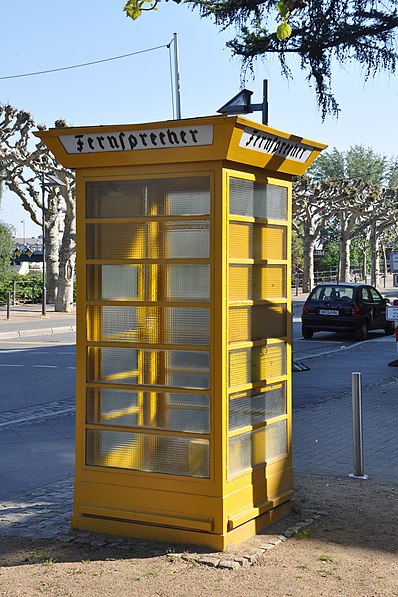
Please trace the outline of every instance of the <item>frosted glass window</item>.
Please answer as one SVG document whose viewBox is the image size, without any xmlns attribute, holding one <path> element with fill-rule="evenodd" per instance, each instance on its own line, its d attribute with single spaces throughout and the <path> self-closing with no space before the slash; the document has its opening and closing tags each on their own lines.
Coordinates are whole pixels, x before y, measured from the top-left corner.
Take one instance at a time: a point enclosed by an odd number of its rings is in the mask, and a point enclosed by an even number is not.
<svg viewBox="0 0 398 597">
<path fill-rule="evenodd" d="M 285 260 L 287 257 L 287 226 L 283 225 L 280 226 L 268 224 L 237 222 L 231 221 L 229 227 L 229 258 L 253 259 L 266 260 L 266 259 L 279 260 Z"/>
<path fill-rule="evenodd" d="M 121 223 L 104 223 L 88 224 L 86 234 L 86 243 L 87 259 L 119 260 L 120 259 L 142 259 L 146 257 L 149 246 L 148 224 L 145 222 L 140 223 L 128 222 Z"/>
<path fill-rule="evenodd" d="M 208 301 L 210 297 L 210 265 L 169 265 L 167 268 L 167 298 L 171 300 L 204 300 Z"/>
<path fill-rule="evenodd" d="M 265 463 L 273 459 L 287 455 L 287 421 L 283 420 L 267 425 L 260 429 L 229 438 L 229 446 L 228 471 L 230 476 L 249 470 L 257 465 Z"/>
<path fill-rule="evenodd" d="M 158 350 L 112 347 L 88 347 L 87 372 L 87 381 L 111 384 L 116 384 L 166 386 L 191 389 L 208 389 L 210 384 L 209 357 L 209 352 L 177 350 Z"/>
<path fill-rule="evenodd" d="M 267 184 L 230 177 L 230 214 L 238 215 L 257 218 L 283 220 L 287 220 L 287 200 L 288 198 L 287 187 L 276 185 Z"/>
<path fill-rule="evenodd" d="M 87 269 L 87 300 L 133 301 L 142 300 L 149 300 L 150 289 L 153 293 L 154 288 L 149 289 L 149 280 L 156 280 L 157 300 L 182 301 L 209 301 L 210 295 L 210 266 L 203 264 L 179 264 L 173 265 L 169 264 L 143 265 L 98 265 L 88 264 Z"/>
<path fill-rule="evenodd" d="M 230 387 L 235 387 L 263 381 L 273 378 L 286 375 L 287 369 L 287 347 L 285 341 L 263 346 L 258 346 L 230 351 L 229 356 L 229 383 Z"/>
<path fill-rule="evenodd" d="M 164 474 L 209 478 L 209 443 L 208 439 L 177 437 L 152 434 L 131 433 L 123 431 L 97 430 L 88 430 L 86 440 L 86 465 L 145 471 Z"/>
<path fill-rule="evenodd" d="M 209 433 L 210 429 L 209 396 L 200 394 L 174 393 L 156 393 L 152 392 L 103 388 L 88 388 L 87 393 L 87 422 L 91 424 L 126 427 L 139 427 L 159 429 L 182 432 L 203 433 Z"/>
<path fill-rule="evenodd" d="M 263 300 L 269 298 L 285 298 L 287 295 L 286 273 L 287 269 L 285 265 L 231 265 L 229 268 L 229 280 L 228 284 L 230 301 L 246 300 Z"/>
<path fill-rule="evenodd" d="M 165 226 L 165 256 L 168 258 L 208 258 L 210 253 L 210 230 L 208 221 L 193 221 L 189 222 L 183 221 L 178 221 L 168 222 Z"/>
<path fill-rule="evenodd" d="M 250 217 L 254 217 L 254 185 L 253 181 L 235 178 L 231 177 L 229 186 L 230 198 L 230 213 L 232 214 Z"/>
<path fill-rule="evenodd" d="M 88 340 L 95 341 L 130 342 L 158 344 L 183 344 L 207 346 L 210 342 L 209 313 L 208 308 L 178 307 L 110 306 L 94 307 L 88 306 Z"/>
<path fill-rule="evenodd" d="M 134 300 L 138 298 L 138 276 L 139 266 L 129 265 L 87 265 L 87 300 Z"/>
<path fill-rule="evenodd" d="M 208 215 L 210 211 L 210 178 L 198 176 L 186 178 L 164 178 L 158 179 L 136 180 L 92 181 L 86 183 L 86 210 L 87 218 L 121 218 L 162 215 Z"/>
<path fill-rule="evenodd" d="M 233 430 L 249 426 L 254 426 L 262 423 L 270 419 L 286 414 L 286 384 L 284 383 L 274 385 L 261 392 L 247 392 L 240 394 L 230 396 L 229 407 L 229 429 Z"/>
<path fill-rule="evenodd" d="M 210 195 L 209 191 L 179 191 L 177 192 L 170 192 L 168 196 L 169 204 L 170 204 L 169 211 L 170 215 L 205 215 L 210 214 Z"/>
<path fill-rule="evenodd" d="M 186 220 L 163 222 L 155 221 L 148 223 L 104 223 L 87 225 L 87 259 L 117 260 L 122 259 L 138 259 L 159 257 L 174 258 L 208 258 L 210 253 L 210 222 L 203 220 L 192 221 Z"/>
<path fill-rule="evenodd" d="M 262 305 L 255 305 L 252 307 L 230 307 L 228 314 L 229 342 L 252 341 L 270 338 L 283 338 L 286 334 L 286 305 L 272 304 L 266 304 Z"/>
</svg>

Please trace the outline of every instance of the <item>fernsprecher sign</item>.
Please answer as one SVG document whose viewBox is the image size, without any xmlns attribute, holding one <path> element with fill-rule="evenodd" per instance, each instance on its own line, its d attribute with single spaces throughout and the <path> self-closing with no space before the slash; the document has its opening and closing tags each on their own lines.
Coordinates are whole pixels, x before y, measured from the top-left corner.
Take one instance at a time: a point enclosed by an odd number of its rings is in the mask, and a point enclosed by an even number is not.
<svg viewBox="0 0 398 597">
<path fill-rule="evenodd" d="M 245 127 L 245 128 L 240 140 L 239 146 L 244 148 L 249 149 L 266 154 L 274 155 L 302 163 L 305 163 L 314 150 L 314 148 L 299 142 L 292 141 L 269 133 L 252 128 Z"/>
<path fill-rule="evenodd" d="M 59 139 L 68 154 L 86 154 L 108 152 L 119 152 L 169 148 L 180 148 L 198 146 L 213 145 L 213 125 L 200 126 L 174 127 L 167 128 L 127 131 L 103 132 L 99 131 L 88 134 L 60 135 Z"/>
</svg>

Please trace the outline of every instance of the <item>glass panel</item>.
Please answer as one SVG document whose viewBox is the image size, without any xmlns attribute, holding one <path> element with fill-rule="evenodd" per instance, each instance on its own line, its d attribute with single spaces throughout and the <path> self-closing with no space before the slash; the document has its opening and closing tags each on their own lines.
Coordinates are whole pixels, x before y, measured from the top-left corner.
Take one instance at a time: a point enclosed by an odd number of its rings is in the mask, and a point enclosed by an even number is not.
<svg viewBox="0 0 398 597">
<path fill-rule="evenodd" d="M 209 352 L 174 350 L 153 350 L 129 348 L 103 347 L 88 347 L 87 378 L 88 382 L 100 382 L 110 384 L 152 385 L 199 389 L 208 389 L 210 381 L 209 368 Z"/>
<path fill-rule="evenodd" d="M 184 476 L 209 478 L 209 441 L 201 438 L 190 438 L 166 436 L 152 434 L 132 433 L 119 431 L 97 430 L 87 430 L 87 436 L 86 465 L 110 467 Z"/>
<path fill-rule="evenodd" d="M 230 214 L 252 217 L 254 216 L 254 182 L 242 179 L 231 177 L 229 186 L 230 196 Z"/>
<path fill-rule="evenodd" d="M 167 299 L 174 300 L 204 300 L 208 301 L 210 297 L 210 265 L 170 265 L 166 267 L 167 277 Z"/>
<path fill-rule="evenodd" d="M 253 259 L 253 224 L 231 222 L 229 226 L 229 258 L 231 259 L 235 258 L 246 259 Z"/>
<path fill-rule="evenodd" d="M 145 258 L 149 247 L 148 228 L 147 223 L 121 223 L 108 224 L 88 224 L 86 236 L 87 259 L 140 259 Z"/>
<path fill-rule="evenodd" d="M 286 385 L 285 382 L 273 385 L 260 392 L 246 392 L 239 394 L 231 395 L 229 403 L 229 429 L 232 430 L 249 426 L 254 426 L 281 415 L 286 414 Z"/>
<path fill-rule="evenodd" d="M 209 433 L 210 428 L 209 411 L 209 395 L 144 392 L 104 388 L 89 388 L 87 392 L 87 423 L 94 424 L 128 427 L 140 427 L 164 429 L 182 432 Z"/>
<path fill-rule="evenodd" d="M 120 301 L 149 300 L 148 285 L 150 280 L 157 280 L 157 284 L 151 287 L 152 292 L 157 292 L 157 300 L 184 301 L 209 301 L 210 295 L 210 265 L 192 264 L 164 265 L 159 264 L 151 265 L 95 265 L 89 264 L 87 268 L 87 300 L 105 300 Z M 166 280 L 166 289 L 164 289 L 164 280 Z M 145 293 L 145 282 L 147 289 Z"/>
<path fill-rule="evenodd" d="M 269 298 L 286 298 L 287 294 L 286 273 L 286 266 L 282 265 L 246 265 L 231 265 L 229 269 L 229 301 L 250 300 L 263 300 Z"/>
<path fill-rule="evenodd" d="M 268 225 L 254 224 L 253 228 L 254 234 L 254 247 L 253 258 L 258 259 L 283 260 L 287 259 L 287 226 Z"/>
<path fill-rule="evenodd" d="M 209 221 L 182 221 L 165 222 L 155 221 L 148 223 L 119 223 L 87 224 L 87 259 L 122 259 L 165 258 L 208 258 L 210 247 Z"/>
<path fill-rule="evenodd" d="M 281 220 L 287 220 L 287 188 L 278 185 L 254 183 L 254 217 Z"/>
<path fill-rule="evenodd" d="M 164 246 L 163 253 L 166 258 L 208 258 L 210 253 L 210 233 L 208 221 L 174 221 L 165 223 L 164 240 Z"/>
<path fill-rule="evenodd" d="M 283 420 L 266 426 L 264 428 L 239 435 L 229 439 L 229 462 L 228 471 L 230 476 L 246 471 L 259 464 L 263 464 L 273 459 L 287 455 L 287 421 Z"/>
<path fill-rule="evenodd" d="M 248 341 L 252 341 L 270 338 L 280 338 L 286 336 L 286 305 L 280 305 L 270 304 L 268 305 L 258 305 L 251 307 L 230 307 L 229 312 L 229 342 Z"/>
<path fill-rule="evenodd" d="M 185 344 L 206 346 L 210 343 L 209 318 L 209 310 L 205 308 L 181 307 L 106 306 L 98 307 L 89 306 L 87 310 L 89 323 L 87 327 L 89 341 L 104 341 L 161 344 Z"/>
<path fill-rule="evenodd" d="M 112 218 L 135 217 L 153 215 L 208 215 L 210 211 L 210 179 L 206 177 L 191 177 L 188 178 L 102 181 L 90 182 L 86 183 L 86 208 L 87 218 Z"/>
<path fill-rule="evenodd" d="M 251 348 L 230 351 L 229 356 L 229 383 L 230 387 L 235 387 L 263 381 L 277 377 L 281 377 L 287 374 L 287 349 L 285 341 L 280 343 L 270 344 L 266 346 L 258 346 Z"/>
<path fill-rule="evenodd" d="M 169 204 L 168 214 L 173 215 L 203 215 L 210 214 L 210 195 L 209 191 L 176 191 L 174 192 L 170 192 L 168 196 Z"/>
<path fill-rule="evenodd" d="M 230 222 L 229 229 L 229 258 L 269 260 L 285 260 L 287 257 L 287 227 L 285 226 L 259 224 L 257 223 L 252 224 L 240 222 Z"/>
<path fill-rule="evenodd" d="M 87 300 L 138 300 L 138 277 L 141 266 L 129 265 L 87 265 Z"/>
<path fill-rule="evenodd" d="M 230 177 L 230 213 L 243 216 L 267 219 L 287 220 L 287 188 L 280 186 L 261 183 Z"/>
</svg>

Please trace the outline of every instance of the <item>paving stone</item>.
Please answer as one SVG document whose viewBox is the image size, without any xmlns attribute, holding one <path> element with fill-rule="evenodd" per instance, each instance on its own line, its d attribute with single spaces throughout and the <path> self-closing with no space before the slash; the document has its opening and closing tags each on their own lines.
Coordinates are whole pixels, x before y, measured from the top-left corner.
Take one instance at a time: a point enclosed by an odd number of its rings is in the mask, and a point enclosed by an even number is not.
<svg viewBox="0 0 398 597">
<path fill-rule="evenodd" d="M 221 560 L 218 565 L 218 568 L 228 569 L 232 569 L 231 570 L 240 568 L 241 565 L 237 562 L 229 560 Z"/>
</svg>

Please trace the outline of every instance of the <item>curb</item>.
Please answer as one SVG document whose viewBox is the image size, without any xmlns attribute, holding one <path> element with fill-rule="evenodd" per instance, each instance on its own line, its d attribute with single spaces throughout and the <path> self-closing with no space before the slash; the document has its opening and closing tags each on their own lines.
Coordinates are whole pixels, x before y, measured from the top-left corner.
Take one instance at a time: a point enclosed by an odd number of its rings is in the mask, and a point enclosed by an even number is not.
<svg viewBox="0 0 398 597">
<path fill-rule="evenodd" d="M 2 339 L 23 338 L 37 336 L 50 335 L 59 333 L 63 333 L 76 332 L 76 326 L 68 326 L 48 328 L 35 328 L 31 330 L 12 331 L 0 333 L 0 340 Z"/>
</svg>

